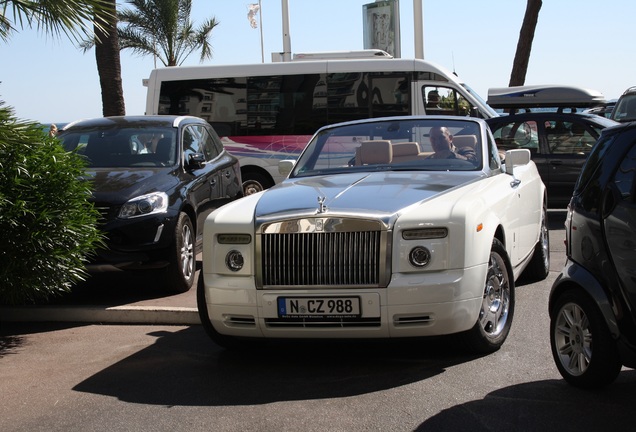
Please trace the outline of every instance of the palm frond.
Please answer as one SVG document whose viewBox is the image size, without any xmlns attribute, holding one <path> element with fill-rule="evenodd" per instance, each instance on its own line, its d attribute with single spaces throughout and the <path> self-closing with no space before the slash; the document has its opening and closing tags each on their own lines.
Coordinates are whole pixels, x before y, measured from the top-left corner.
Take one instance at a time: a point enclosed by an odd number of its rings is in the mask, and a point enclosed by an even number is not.
<svg viewBox="0 0 636 432">
<path fill-rule="evenodd" d="M 105 0 L 14 0 L 10 1 L 3 1 L 3 14 L 0 20 L 0 40 L 6 41 L 12 31 L 27 28 L 33 28 L 56 37 L 64 35 L 73 40 L 78 41 L 84 36 L 92 36 L 94 27 L 105 29 L 110 21 L 115 18 L 111 10 L 112 2 Z"/>
</svg>

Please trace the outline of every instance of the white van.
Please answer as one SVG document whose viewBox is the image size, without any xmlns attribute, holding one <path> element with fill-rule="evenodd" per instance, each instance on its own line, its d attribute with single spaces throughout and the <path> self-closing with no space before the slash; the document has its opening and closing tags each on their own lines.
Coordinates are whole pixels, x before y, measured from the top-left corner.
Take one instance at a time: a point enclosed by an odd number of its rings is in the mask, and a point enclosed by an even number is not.
<svg viewBox="0 0 636 432">
<path fill-rule="evenodd" d="M 324 53 L 319 56 L 305 56 L 290 62 L 244 65 L 170 67 L 153 70 L 145 83 L 148 87 L 146 115 L 169 114 L 192 115 L 204 118 L 214 127 L 228 150 L 239 157 L 246 195 L 268 188 L 284 178 L 278 172 L 278 160 L 295 158 L 318 128 L 328 124 L 365 118 L 405 115 L 440 114 L 489 118 L 498 115 L 493 109 L 453 73 L 433 63 L 417 59 L 399 59 L 376 55 L 367 59 L 325 59 Z"/>
</svg>

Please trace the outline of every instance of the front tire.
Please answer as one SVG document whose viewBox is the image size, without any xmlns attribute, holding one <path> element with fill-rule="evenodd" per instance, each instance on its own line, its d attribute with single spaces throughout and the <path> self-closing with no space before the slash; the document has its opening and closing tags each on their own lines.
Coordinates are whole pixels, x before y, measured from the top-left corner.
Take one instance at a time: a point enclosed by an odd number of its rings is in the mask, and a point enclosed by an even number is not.
<svg viewBox="0 0 636 432">
<path fill-rule="evenodd" d="M 269 188 L 273 186 L 273 182 L 268 179 L 265 175 L 255 172 L 249 171 L 245 173 L 242 173 L 243 189 L 243 195 L 246 196 L 260 192 Z"/>
<path fill-rule="evenodd" d="M 553 357 L 559 372 L 567 382 L 578 387 L 592 389 L 606 386 L 615 380 L 621 369 L 620 358 L 616 342 L 612 337 L 605 321 L 599 309 L 589 296 L 580 290 L 567 290 L 555 300 L 550 325 L 550 340 Z"/>
<path fill-rule="evenodd" d="M 168 286 L 171 291 L 180 293 L 187 292 L 192 286 L 194 282 L 196 268 L 195 241 L 195 236 L 192 223 L 188 215 L 180 212 L 175 229 L 174 236 L 175 240 L 173 244 L 170 258 L 170 262 L 167 269 L 167 282 Z"/>
<path fill-rule="evenodd" d="M 237 348 L 241 347 L 239 342 L 234 337 L 223 335 L 217 332 L 210 320 L 208 313 L 207 304 L 205 296 L 205 291 L 203 271 L 201 271 L 198 278 L 197 285 L 197 291 L 196 293 L 198 313 L 203 327 L 207 335 L 218 345 L 226 349 Z"/>
<path fill-rule="evenodd" d="M 514 279 L 512 275 L 512 269 L 505 248 L 499 240 L 493 239 L 485 283 L 482 304 L 477 321 L 472 329 L 459 335 L 460 339 L 469 351 L 482 354 L 495 352 L 501 347 L 509 334 L 513 318 L 515 301 L 514 288 Z"/>
</svg>

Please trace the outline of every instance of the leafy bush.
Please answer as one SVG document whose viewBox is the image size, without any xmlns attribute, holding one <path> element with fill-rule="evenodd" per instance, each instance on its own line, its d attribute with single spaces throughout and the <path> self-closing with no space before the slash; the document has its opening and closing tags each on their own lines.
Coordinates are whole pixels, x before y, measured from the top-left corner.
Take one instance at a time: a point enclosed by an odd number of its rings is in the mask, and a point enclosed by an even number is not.
<svg viewBox="0 0 636 432">
<path fill-rule="evenodd" d="M 16 120 L 11 108 L 5 107 L 4 102 L 0 101 L 0 303 L 17 304 L 47 299 L 52 296 L 70 291 L 73 285 L 85 278 L 85 260 L 101 244 L 102 236 L 97 227 L 99 214 L 88 200 L 90 196 L 90 184 L 82 180 L 84 161 L 77 155 L 64 150 L 57 139 L 49 137 L 38 123 Z"/>
</svg>

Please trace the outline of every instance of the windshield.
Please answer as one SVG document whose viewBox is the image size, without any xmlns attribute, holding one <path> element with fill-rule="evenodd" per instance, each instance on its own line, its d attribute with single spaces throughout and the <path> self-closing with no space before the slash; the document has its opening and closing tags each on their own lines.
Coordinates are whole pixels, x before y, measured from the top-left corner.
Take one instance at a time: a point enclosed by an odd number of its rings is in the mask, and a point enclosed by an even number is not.
<svg viewBox="0 0 636 432">
<path fill-rule="evenodd" d="M 67 151 L 74 151 L 86 157 L 88 168 L 105 167 L 150 167 L 173 166 L 177 161 L 176 133 L 173 128 L 114 128 L 81 128 L 64 131 L 59 137 Z"/>
<path fill-rule="evenodd" d="M 295 177 L 365 171 L 474 171 L 482 169 L 482 148 L 480 126 L 475 120 L 427 117 L 425 118 L 395 118 L 344 124 L 323 129 L 312 139 L 296 164 L 290 177 Z"/>
</svg>

